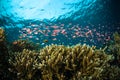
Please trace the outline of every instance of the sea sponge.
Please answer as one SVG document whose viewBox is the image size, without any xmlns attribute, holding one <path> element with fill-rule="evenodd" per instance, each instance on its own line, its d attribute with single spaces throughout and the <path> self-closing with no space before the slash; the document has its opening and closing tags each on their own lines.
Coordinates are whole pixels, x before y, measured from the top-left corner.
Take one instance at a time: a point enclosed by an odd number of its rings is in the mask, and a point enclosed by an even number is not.
<svg viewBox="0 0 120 80">
<path fill-rule="evenodd" d="M 100 75 L 106 65 L 108 61 L 112 59 L 112 56 L 110 55 L 105 54 L 104 49 L 96 49 L 95 46 L 93 46 L 91 47 L 84 44 L 85 45 L 79 45 L 79 44 L 72 47 L 67 47 L 63 45 L 53 45 L 47 46 L 41 50 L 40 51 L 39 59 L 42 61 L 38 64 L 35 64 L 35 68 L 36 67 L 41 70 L 41 75 L 42 75 L 41 79 L 44 80 L 73 80 L 88 79 L 90 80 L 95 79 L 99 79 L 100 77 Z"/>
<path fill-rule="evenodd" d="M 32 79 L 36 71 L 37 71 L 35 67 L 34 68 L 34 64 L 36 64 L 39 58 L 38 57 L 37 59 L 38 55 L 35 51 L 32 51 L 25 49 L 21 52 L 12 53 L 9 59 L 9 62 L 11 66 L 9 69 L 9 71 L 15 75 L 17 77 L 14 79 L 23 80 L 28 80 Z"/>
</svg>

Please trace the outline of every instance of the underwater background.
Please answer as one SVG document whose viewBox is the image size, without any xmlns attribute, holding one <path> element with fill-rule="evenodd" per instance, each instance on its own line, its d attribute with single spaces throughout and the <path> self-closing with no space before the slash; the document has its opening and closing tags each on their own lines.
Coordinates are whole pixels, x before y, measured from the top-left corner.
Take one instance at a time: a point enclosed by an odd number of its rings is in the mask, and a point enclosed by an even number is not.
<svg viewBox="0 0 120 80">
<path fill-rule="evenodd" d="M 36 43 L 39 43 L 43 46 L 48 45 L 53 43 L 54 44 L 73 45 L 80 43 L 82 44 L 85 43 L 89 45 L 96 45 L 97 47 L 101 47 L 108 42 L 113 39 L 112 36 L 115 31 L 120 32 L 120 8 L 119 1 L 117 0 L 60 0 L 62 1 L 56 0 L 43 0 L 45 1 L 38 0 L 34 1 L 30 0 L 0 0 L 0 27 L 4 28 L 6 32 L 8 41 L 11 42 L 15 40 L 22 39 L 26 39 L 31 40 Z"/>
<path fill-rule="evenodd" d="M 120 2 L 117 0 L 0 0 L 0 80 L 120 80 Z"/>
</svg>

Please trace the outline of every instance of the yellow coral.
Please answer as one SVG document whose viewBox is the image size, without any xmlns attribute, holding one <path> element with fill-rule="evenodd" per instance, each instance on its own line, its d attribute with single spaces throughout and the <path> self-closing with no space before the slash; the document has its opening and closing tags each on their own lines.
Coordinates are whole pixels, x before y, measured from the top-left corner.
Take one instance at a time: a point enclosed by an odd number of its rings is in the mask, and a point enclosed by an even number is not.
<svg viewBox="0 0 120 80">
<path fill-rule="evenodd" d="M 115 43 L 110 45 L 108 48 L 108 49 L 110 52 L 112 54 L 116 56 L 115 59 L 116 57 L 115 62 L 118 64 L 116 65 L 120 65 L 120 33 L 119 35 L 116 31 L 113 35 L 114 41 Z"/>
<path fill-rule="evenodd" d="M 5 40 L 5 36 L 4 31 L 1 27 L 0 30 L 0 42 L 3 42 Z"/>
<path fill-rule="evenodd" d="M 43 61 L 41 63 L 37 65 L 41 69 L 42 79 L 45 80 L 50 80 L 57 79 L 62 80 L 71 79 L 75 80 L 76 79 L 82 79 L 86 77 L 90 79 L 95 78 L 99 78 L 100 73 L 102 72 L 104 67 L 106 64 L 111 58 L 107 58 L 112 55 L 109 55 L 105 54 L 104 50 L 95 49 L 95 46 L 91 47 L 84 44 L 83 46 L 78 44 L 79 45 L 77 45 L 73 47 L 66 47 L 62 45 L 53 45 L 47 46 L 43 49 L 40 52 L 39 58 Z"/>
<path fill-rule="evenodd" d="M 79 80 L 79 79 L 83 80 L 87 80 L 100 79 L 100 76 L 103 71 L 105 67 L 108 63 L 108 61 L 112 59 L 112 55 L 109 55 L 105 54 L 104 49 L 96 49 L 95 46 L 89 47 L 91 46 L 85 45 L 87 44 L 81 45 L 80 44 L 70 47 L 71 46 L 57 45 L 52 44 L 52 45 L 47 46 L 42 49 L 41 49 L 39 54 L 34 51 L 32 51 L 24 49 L 23 52 L 18 52 L 13 55 L 9 60 L 9 63 L 13 66 L 10 68 L 11 72 L 16 71 L 18 80 L 19 79 L 36 79 L 34 76 L 37 70 L 41 74 L 37 75 L 40 76 L 39 79 L 44 80 Z"/>
<path fill-rule="evenodd" d="M 39 49 L 39 44 L 36 44 L 31 41 L 27 40 L 15 40 L 12 44 L 12 51 L 18 52 L 23 50 L 24 49 L 36 50 Z"/>
<path fill-rule="evenodd" d="M 120 44 L 120 33 L 119 35 L 116 31 L 113 35 L 114 39 L 114 41 L 118 44 Z"/>
<path fill-rule="evenodd" d="M 14 54 L 12 55 L 11 56 L 9 60 L 9 64 L 10 63 L 12 67 L 9 69 L 11 72 L 15 72 L 15 70 L 17 74 L 17 78 L 21 80 L 22 79 L 28 79 L 26 80 L 32 79 L 36 71 L 35 67 L 33 66 L 37 63 L 38 59 L 37 56 L 39 55 L 34 51 L 32 51 L 24 49 L 23 52 L 12 53 Z"/>
</svg>

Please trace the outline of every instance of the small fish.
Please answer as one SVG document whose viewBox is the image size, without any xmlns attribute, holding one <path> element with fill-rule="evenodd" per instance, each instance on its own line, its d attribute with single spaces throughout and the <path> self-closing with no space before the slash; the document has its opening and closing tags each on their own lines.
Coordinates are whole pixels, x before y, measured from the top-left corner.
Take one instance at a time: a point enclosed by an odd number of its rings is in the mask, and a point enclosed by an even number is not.
<svg viewBox="0 0 120 80">
<path fill-rule="evenodd" d="M 18 42 L 16 41 L 14 41 L 13 44 L 14 45 L 18 44 Z"/>
<path fill-rule="evenodd" d="M 40 44 L 42 45 L 46 44 L 44 43 Z"/>
<path fill-rule="evenodd" d="M 46 39 L 42 41 L 45 43 L 47 43 L 49 41 Z"/>
</svg>

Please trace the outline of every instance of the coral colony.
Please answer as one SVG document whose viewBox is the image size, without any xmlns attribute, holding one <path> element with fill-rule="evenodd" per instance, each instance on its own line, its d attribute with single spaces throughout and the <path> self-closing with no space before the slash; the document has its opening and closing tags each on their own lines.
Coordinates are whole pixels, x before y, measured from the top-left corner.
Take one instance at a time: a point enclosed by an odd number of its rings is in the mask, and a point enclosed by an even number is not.
<svg viewBox="0 0 120 80">
<path fill-rule="evenodd" d="M 6 41 L 5 31 L 2 29 L 0 29 L 0 77 L 1 75 L 0 79 L 3 80 L 120 80 L 119 73 L 120 75 L 120 34 L 117 33 L 117 32 L 113 34 L 114 40 L 114 42 L 107 46 L 107 45 L 103 48 L 98 49 L 96 46 L 91 46 L 84 44 L 79 44 L 72 46 L 59 45 L 55 44 L 48 45 L 42 48 L 37 45 L 39 44 L 33 44 L 35 43 L 28 41 L 30 40 L 18 40 L 14 41 L 11 43 Z M 57 30 L 55 32 L 54 30 L 52 35 L 57 35 L 58 32 L 61 32 Z M 31 32 L 28 28 L 23 29 L 29 33 L 31 33 Z M 66 34 L 65 30 L 61 30 L 62 35 L 63 34 Z M 86 35 L 91 34 L 91 30 L 90 29 Z M 25 34 L 20 37 L 26 36 L 26 34 Z M 57 28 L 57 26 L 52 26 L 55 28 Z M 35 32 L 33 33 L 37 34 L 39 33 Z M 77 31 L 75 34 L 79 34 Z M 47 42 L 47 40 L 44 41 Z"/>
</svg>

